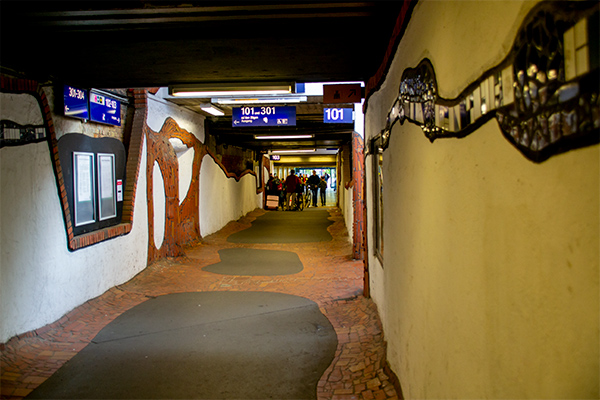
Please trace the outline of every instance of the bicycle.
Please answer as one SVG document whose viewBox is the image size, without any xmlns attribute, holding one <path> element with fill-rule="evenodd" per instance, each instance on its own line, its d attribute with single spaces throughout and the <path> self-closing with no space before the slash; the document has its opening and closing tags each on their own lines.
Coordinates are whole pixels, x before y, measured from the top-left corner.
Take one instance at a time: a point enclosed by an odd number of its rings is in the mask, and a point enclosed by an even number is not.
<svg viewBox="0 0 600 400">
<path fill-rule="evenodd" d="M 305 205 L 307 208 L 310 207 L 312 199 L 312 192 L 309 188 L 306 192 L 306 193 L 304 196 L 304 201 Z"/>
<path fill-rule="evenodd" d="M 297 193 L 296 196 L 295 209 L 301 211 L 304 209 L 304 198 L 302 193 Z"/>
</svg>

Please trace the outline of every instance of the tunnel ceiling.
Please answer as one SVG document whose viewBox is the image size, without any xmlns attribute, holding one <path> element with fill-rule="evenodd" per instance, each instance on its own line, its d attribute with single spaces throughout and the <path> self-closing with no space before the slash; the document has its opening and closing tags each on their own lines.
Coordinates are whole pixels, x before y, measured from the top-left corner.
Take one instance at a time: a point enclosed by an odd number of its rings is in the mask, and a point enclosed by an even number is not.
<svg viewBox="0 0 600 400">
<path fill-rule="evenodd" d="M 213 2 L 94 2 L 81 1 L 77 2 L 2 2 L 0 7 L 1 23 L 1 66 L 12 73 L 22 73 L 39 81 L 63 82 L 76 86 L 92 88 L 140 88 L 163 87 L 179 83 L 240 82 L 267 82 L 272 81 L 317 82 L 365 81 L 375 74 L 384 57 L 402 2 L 231 2 L 227 1 Z M 322 126 L 322 99 L 313 97 L 305 107 L 298 107 L 296 128 L 283 128 L 290 131 L 313 129 L 322 146 L 335 147 L 348 139 L 353 130 L 343 126 Z M 255 144 L 249 131 L 239 132 L 231 128 L 231 116 L 210 119 L 208 124 L 212 134 L 220 135 L 223 140 L 255 147 L 273 147 L 273 143 Z M 193 101 L 186 106 L 194 108 Z"/>
</svg>

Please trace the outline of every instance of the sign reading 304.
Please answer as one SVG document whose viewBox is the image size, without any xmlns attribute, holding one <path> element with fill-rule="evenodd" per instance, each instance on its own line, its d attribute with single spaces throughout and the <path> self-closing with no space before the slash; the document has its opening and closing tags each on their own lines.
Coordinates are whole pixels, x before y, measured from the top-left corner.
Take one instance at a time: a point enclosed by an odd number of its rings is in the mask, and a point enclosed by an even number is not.
<svg viewBox="0 0 600 400">
<path fill-rule="evenodd" d="M 232 127 L 247 127 L 270 126 L 296 126 L 296 108 L 293 106 L 257 106 L 255 107 L 249 106 L 243 107 L 234 107 L 232 110 Z"/>
</svg>

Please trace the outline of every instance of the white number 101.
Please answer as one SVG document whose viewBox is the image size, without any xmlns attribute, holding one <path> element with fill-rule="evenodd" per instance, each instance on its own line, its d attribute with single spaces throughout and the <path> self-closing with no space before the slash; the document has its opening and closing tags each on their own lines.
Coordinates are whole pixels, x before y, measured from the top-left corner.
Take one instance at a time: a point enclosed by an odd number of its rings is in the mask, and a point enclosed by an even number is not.
<svg viewBox="0 0 600 400">
<path fill-rule="evenodd" d="M 327 119 L 330 120 L 343 120 L 343 113 L 344 109 L 339 109 L 333 108 L 335 109 L 326 109 L 325 111 L 327 115 Z"/>
</svg>

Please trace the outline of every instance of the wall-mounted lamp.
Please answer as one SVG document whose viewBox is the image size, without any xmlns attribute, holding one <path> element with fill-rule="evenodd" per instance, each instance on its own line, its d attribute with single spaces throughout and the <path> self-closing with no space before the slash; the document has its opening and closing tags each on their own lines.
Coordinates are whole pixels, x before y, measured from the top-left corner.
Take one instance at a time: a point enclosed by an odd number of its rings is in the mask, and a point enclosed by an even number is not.
<svg viewBox="0 0 600 400">
<path fill-rule="evenodd" d="M 314 148 L 310 149 L 304 149 L 286 150 L 288 149 L 280 150 L 272 150 L 272 153 L 280 153 L 278 154 L 285 153 L 309 153 L 314 152 L 317 150 Z"/>
<path fill-rule="evenodd" d="M 276 140 L 295 139 L 309 139 L 314 137 L 314 135 L 312 134 L 304 134 L 302 135 L 254 135 L 255 140 L 256 139 L 271 140 Z"/>
<path fill-rule="evenodd" d="M 221 116 L 225 115 L 224 111 L 223 111 L 217 107 L 209 103 L 204 103 L 206 104 L 200 104 L 200 106 L 199 106 L 201 110 L 215 116 Z"/>
<path fill-rule="evenodd" d="M 202 97 L 207 98 L 219 96 L 255 96 L 266 95 L 289 94 L 294 92 L 295 85 L 291 83 L 266 83 L 262 84 L 258 83 L 251 84 L 247 83 L 215 83 L 211 84 L 187 84 L 169 86 L 169 94 L 173 96 L 182 97 Z"/>
</svg>

